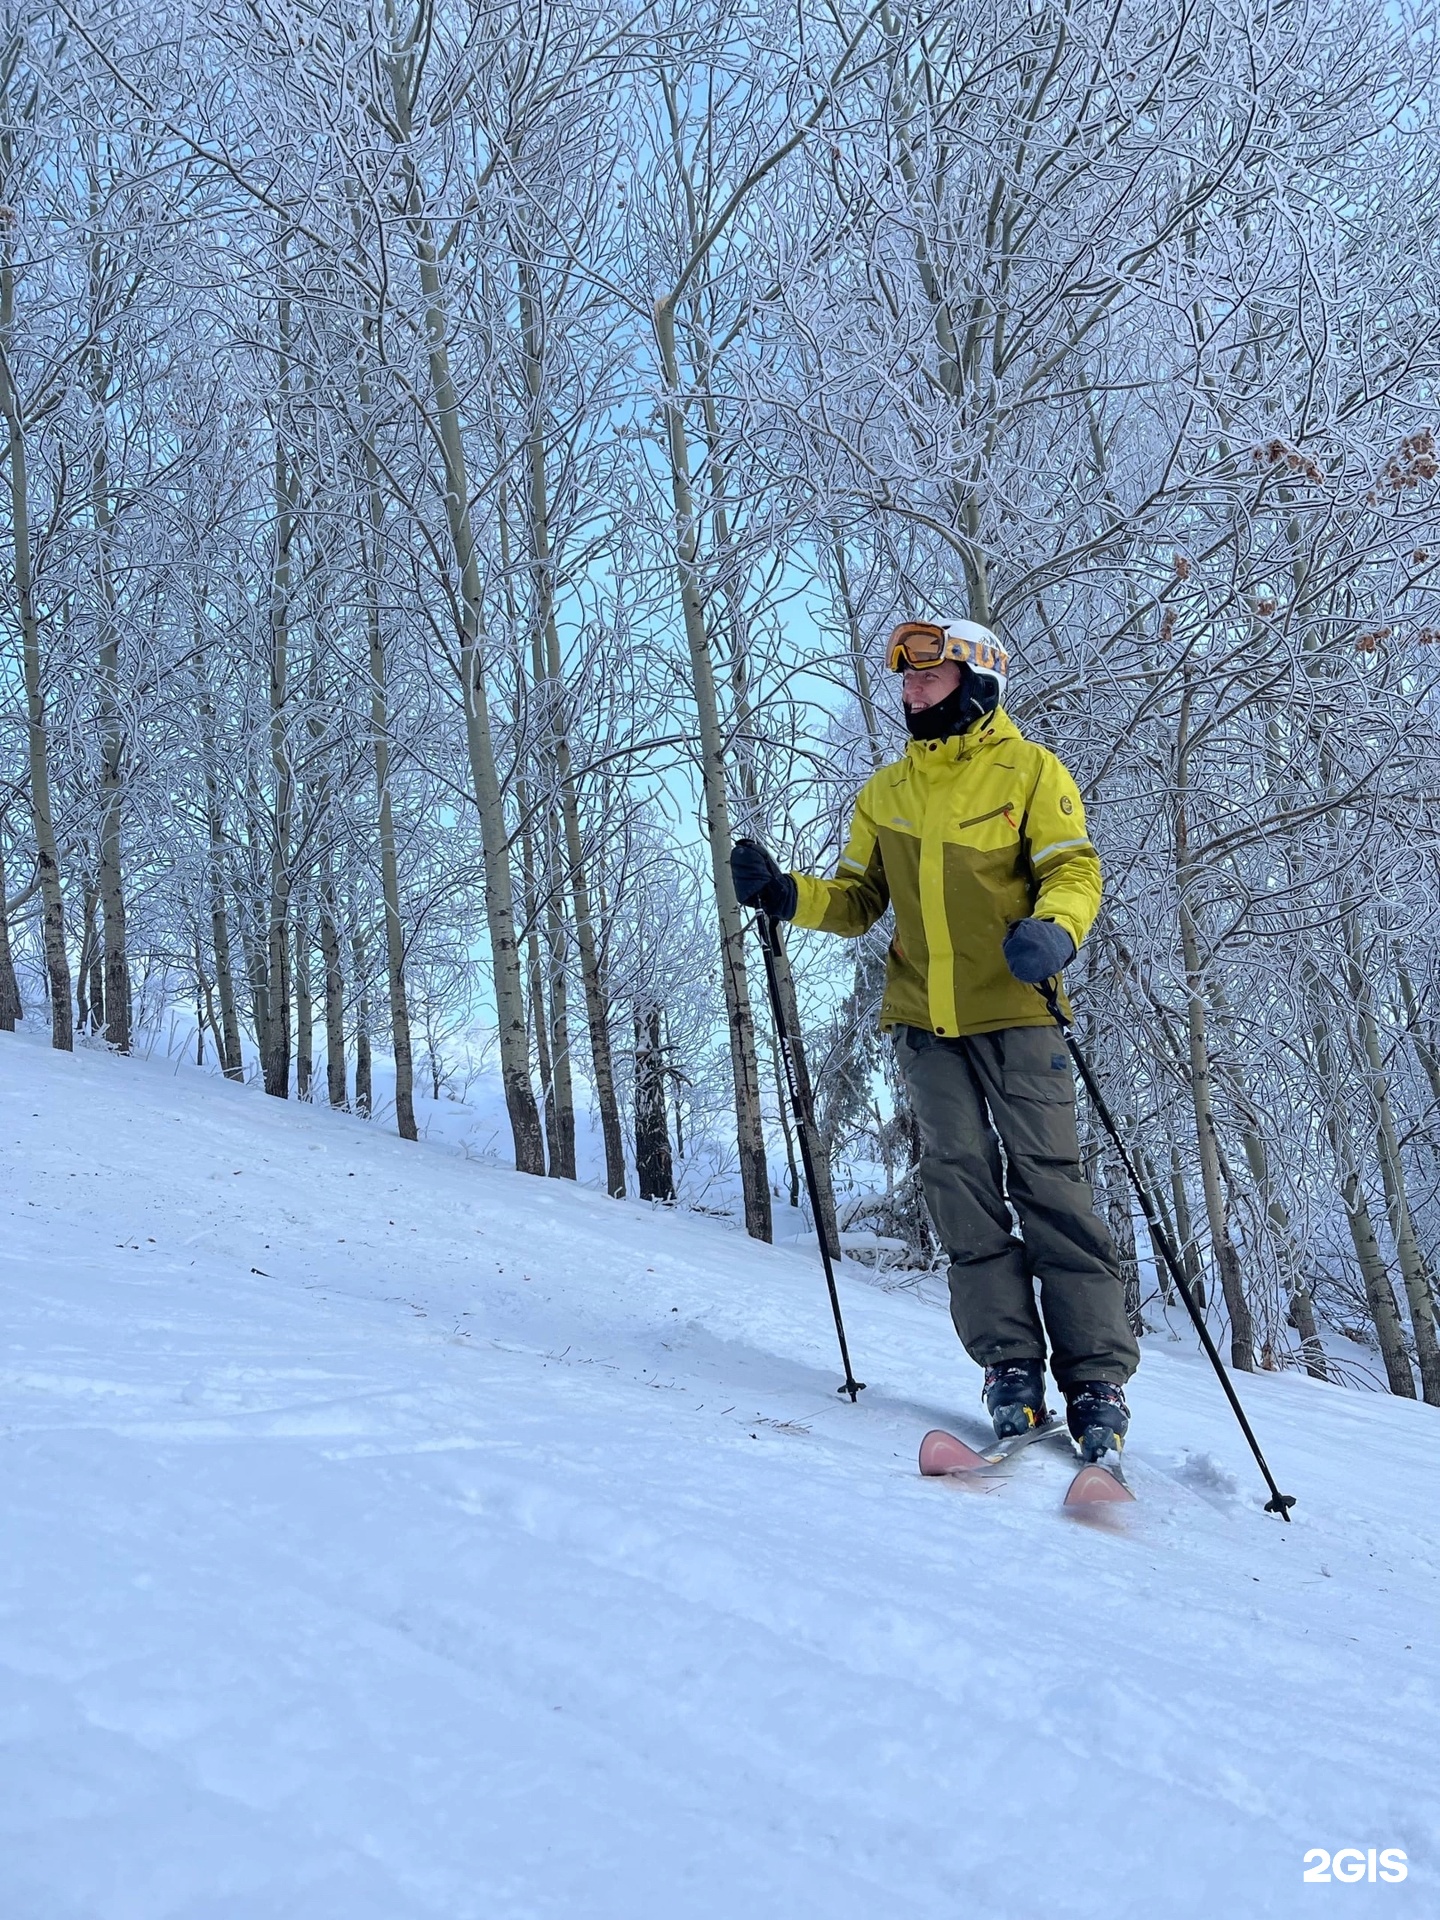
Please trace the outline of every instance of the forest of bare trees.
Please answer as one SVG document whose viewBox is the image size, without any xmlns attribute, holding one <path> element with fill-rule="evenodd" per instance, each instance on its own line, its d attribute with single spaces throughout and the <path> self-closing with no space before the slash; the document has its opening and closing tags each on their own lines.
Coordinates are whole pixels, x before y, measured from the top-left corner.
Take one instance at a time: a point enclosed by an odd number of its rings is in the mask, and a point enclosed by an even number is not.
<svg viewBox="0 0 1440 1920">
<path fill-rule="evenodd" d="M 1015 655 L 1010 710 L 1074 769 L 1107 874 L 1107 906 L 1070 975 L 1082 1033 L 1237 1367 L 1286 1366 L 1440 1403 L 1440 591 L 1440 176 L 1434 127 L 1435 21 L 1388 0 L 919 5 L 388 0 L 0 1 L 0 620 L 0 1020 L 129 1052 L 166 1020 L 187 1022 L 192 1056 L 279 1097 L 329 1101 L 417 1135 L 416 1099 L 440 1094 L 445 1032 L 477 1018 L 491 1033 L 518 1170 L 571 1179 L 592 1125 L 609 1193 L 670 1200 L 703 1148 L 749 1232 L 766 1239 L 798 1190 L 753 940 L 728 879 L 732 839 L 752 832 L 797 868 L 830 869 L 857 786 L 903 739 L 880 645 L 895 618 L 959 613 L 995 626 Z M 907 1121 L 875 1021 L 886 935 L 849 945 L 796 934 L 791 951 L 841 1229 L 931 1261 Z M 1089 1134 L 1090 1170 L 1151 1326 L 1167 1308 L 1114 1155 Z"/>
</svg>

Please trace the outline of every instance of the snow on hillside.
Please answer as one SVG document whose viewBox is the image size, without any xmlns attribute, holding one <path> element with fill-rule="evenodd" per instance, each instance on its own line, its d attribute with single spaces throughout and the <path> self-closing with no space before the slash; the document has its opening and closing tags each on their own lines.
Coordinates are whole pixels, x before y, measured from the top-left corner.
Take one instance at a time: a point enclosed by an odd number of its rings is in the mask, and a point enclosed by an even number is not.
<svg viewBox="0 0 1440 1920">
<path fill-rule="evenodd" d="M 1050 1914 L 1070 1920 L 1438 1911 L 1436 1412 L 1287 1375 L 1243 1383 L 1281 1485 L 1300 1496 L 1293 1527 L 1260 1513 L 1261 1485 L 1204 1363 L 1154 1342 L 1135 1385 L 1130 1470 L 1141 1504 L 1103 1525 L 1060 1513 L 1067 1464 L 1038 1448 L 994 1491 L 921 1481 L 914 1449 L 932 1423 L 978 1438 L 977 1380 L 940 1310 L 846 1272 L 841 1285 L 863 1398 L 842 1401 L 819 1266 L 705 1223 L 478 1166 L 354 1121 L 150 1063 L 53 1055 L 32 1037 L 0 1036 L 0 1463 L 0 1914 L 7 1920 L 648 1920 L 649 1916 L 991 1920 Z M 1404 1848 L 1404 1884 L 1302 1885 L 1304 1852 Z"/>
</svg>

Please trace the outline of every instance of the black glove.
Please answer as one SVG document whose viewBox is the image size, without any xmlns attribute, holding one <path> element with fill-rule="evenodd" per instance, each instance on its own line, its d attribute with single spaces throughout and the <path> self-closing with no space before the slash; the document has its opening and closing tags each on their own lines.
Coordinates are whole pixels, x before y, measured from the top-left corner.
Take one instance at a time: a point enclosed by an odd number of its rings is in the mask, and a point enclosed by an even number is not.
<svg viewBox="0 0 1440 1920">
<path fill-rule="evenodd" d="M 1033 985 L 1042 983 L 1062 970 L 1075 956 L 1076 948 L 1071 936 L 1055 922 L 1036 918 L 1028 918 L 1013 924 L 1003 943 L 1004 957 L 1011 973 L 1019 981 Z"/>
<path fill-rule="evenodd" d="M 730 856 L 732 878 L 737 898 L 742 905 L 753 906 L 777 918 L 788 920 L 794 916 L 798 902 L 798 889 L 792 876 L 781 871 L 766 850 L 753 840 L 741 839 L 735 843 Z"/>
</svg>

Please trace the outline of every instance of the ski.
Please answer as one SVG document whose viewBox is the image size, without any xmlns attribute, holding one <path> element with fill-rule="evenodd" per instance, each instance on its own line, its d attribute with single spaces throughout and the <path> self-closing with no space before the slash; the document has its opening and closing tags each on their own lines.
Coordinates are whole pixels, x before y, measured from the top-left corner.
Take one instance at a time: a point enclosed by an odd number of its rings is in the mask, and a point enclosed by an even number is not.
<svg viewBox="0 0 1440 1920">
<path fill-rule="evenodd" d="M 924 1477 L 977 1478 L 996 1477 L 1019 1452 L 1044 1439 L 1069 1437 L 1060 1421 L 1052 1420 L 1015 1438 L 997 1442 L 982 1453 L 946 1430 L 936 1429 L 925 1434 L 919 1449 L 919 1470 Z M 1061 1504 L 1072 1511 L 1111 1504 L 1133 1503 L 1135 1499 L 1117 1460 L 1115 1464 L 1085 1463 L 1074 1473 Z"/>
<path fill-rule="evenodd" d="M 1018 1436 L 996 1442 L 982 1453 L 946 1430 L 936 1429 L 927 1433 L 921 1442 L 919 1454 L 919 1470 L 925 1477 L 959 1477 L 992 1475 L 1001 1469 L 1018 1453 L 1038 1441 L 1064 1434 L 1064 1428 L 1059 1420 L 1051 1420 Z"/>
<path fill-rule="evenodd" d="M 1062 1504 L 1072 1510 L 1115 1503 L 1133 1503 L 1136 1497 L 1125 1480 L 1118 1463 L 1112 1466 L 1095 1462 L 1082 1465 L 1072 1479 Z"/>
</svg>

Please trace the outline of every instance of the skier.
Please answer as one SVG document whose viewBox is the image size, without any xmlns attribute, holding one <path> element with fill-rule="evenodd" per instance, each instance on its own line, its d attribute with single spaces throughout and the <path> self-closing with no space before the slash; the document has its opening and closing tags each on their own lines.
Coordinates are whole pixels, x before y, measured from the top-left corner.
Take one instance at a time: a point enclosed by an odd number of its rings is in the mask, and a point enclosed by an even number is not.
<svg viewBox="0 0 1440 1920">
<path fill-rule="evenodd" d="M 983 1397 L 1000 1439 L 1048 1421 L 1044 1385 L 1046 1334 L 1070 1433 L 1088 1461 L 1121 1447 L 1130 1417 L 1122 1388 L 1140 1361 L 1126 1315 L 1114 1247 L 1080 1171 L 1071 1059 L 1037 988 L 1071 962 L 1097 914 L 1103 882 L 1075 783 L 1056 756 L 1025 739 L 1002 708 L 1009 658 L 991 631 L 969 620 L 903 622 L 890 637 L 888 663 L 899 674 L 909 742 L 903 758 L 877 772 L 862 789 L 835 879 L 782 871 L 759 843 L 741 839 L 730 857 L 739 901 L 808 928 L 857 937 L 895 906 L 880 1024 L 892 1037 L 923 1145 L 920 1174 L 929 1210 L 948 1256 L 952 1319 L 967 1353 L 985 1369 Z M 1018 1216 L 1023 1240 L 1012 1234 L 1010 1205 Z"/>
</svg>

